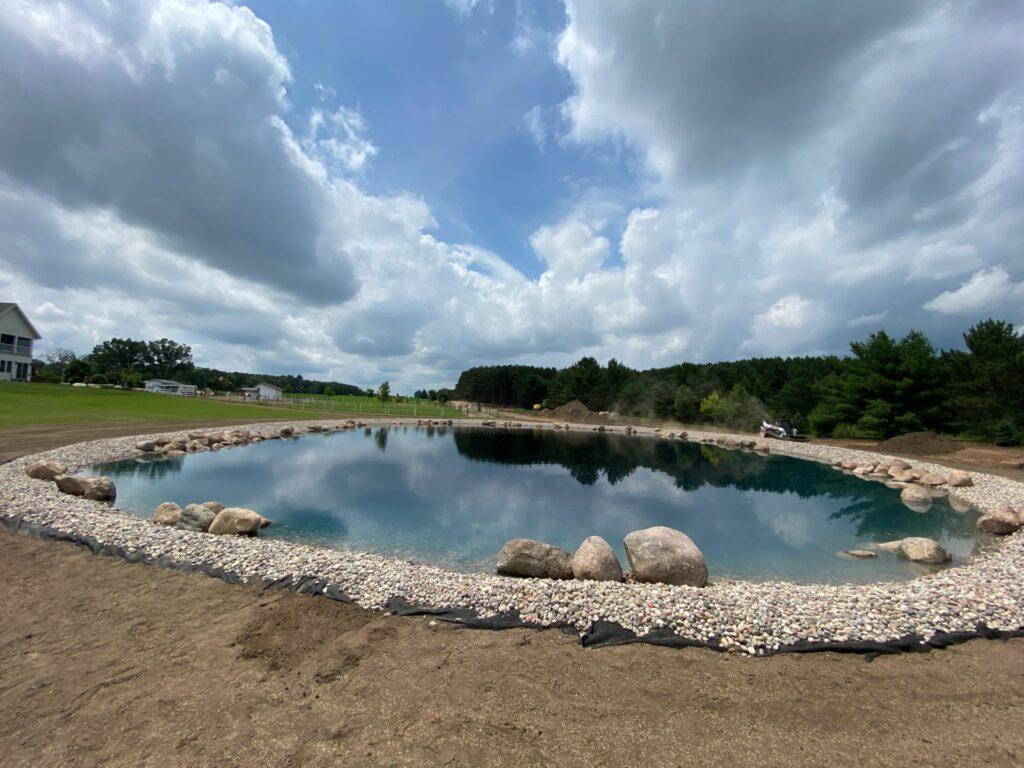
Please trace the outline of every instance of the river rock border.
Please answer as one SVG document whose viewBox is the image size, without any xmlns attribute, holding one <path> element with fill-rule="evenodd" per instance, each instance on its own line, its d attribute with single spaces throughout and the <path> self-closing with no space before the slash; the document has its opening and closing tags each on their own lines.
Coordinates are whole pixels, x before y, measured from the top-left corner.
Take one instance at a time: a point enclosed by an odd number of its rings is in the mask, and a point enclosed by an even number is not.
<svg viewBox="0 0 1024 768">
<path fill-rule="evenodd" d="M 786 582 L 720 581 L 703 588 L 649 584 L 512 578 L 483 574 L 469 574 L 368 553 L 320 548 L 270 539 L 212 535 L 153 524 L 108 504 L 62 494 L 53 483 L 26 477 L 25 466 L 43 457 L 61 461 L 73 472 L 93 464 L 138 456 L 135 443 L 154 434 L 81 443 L 14 460 L 0 468 L 0 521 L 8 528 L 87 544 L 94 550 L 183 570 L 198 570 L 235 582 L 282 586 L 354 602 L 365 608 L 427 614 L 473 626 L 559 627 L 578 634 L 585 645 L 634 642 L 703 647 L 759 655 L 788 651 L 839 650 L 878 652 L 932 648 L 971 637 L 1019 635 L 1024 629 L 1024 535 L 1018 533 L 993 542 L 963 564 L 907 581 L 852 585 L 805 585 Z M 984 512 L 1003 504 L 1024 505 L 1024 483 L 973 471 L 974 485 L 954 492 Z M 892 456 L 826 445 L 770 441 L 770 452 L 832 464 L 836 459 L 879 460 Z M 245 427 L 262 436 L 277 437 L 282 427 L 292 427 L 296 433 L 343 428 L 346 421 L 258 423 Z M 625 428 L 527 423 L 490 427 L 596 430 L 622 434 Z M 364 419 L 359 426 L 418 426 L 418 420 Z M 686 439 L 696 441 L 749 437 L 691 430 Z M 637 428 L 629 432 L 650 439 L 681 439 L 660 430 Z M 913 460 L 914 466 L 941 473 L 946 468 Z"/>
</svg>

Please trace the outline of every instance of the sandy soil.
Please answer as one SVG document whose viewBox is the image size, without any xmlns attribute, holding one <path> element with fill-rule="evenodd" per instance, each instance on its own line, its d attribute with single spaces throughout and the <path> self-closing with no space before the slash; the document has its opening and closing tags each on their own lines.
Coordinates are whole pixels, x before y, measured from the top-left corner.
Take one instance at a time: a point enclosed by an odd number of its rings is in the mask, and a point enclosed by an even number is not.
<svg viewBox="0 0 1024 768">
<path fill-rule="evenodd" d="M 0 430 L 0 464 L 20 456 L 52 449 L 61 446 L 91 440 L 113 438 L 130 435 L 206 427 L 216 424 L 223 426 L 256 423 L 262 421 L 281 421 L 280 417 L 276 416 L 272 419 L 249 418 L 242 420 L 231 420 L 219 421 L 213 420 L 170 422 L 164 421 L 142 422 L 124 422 L 66 425 L 38 425 Z"/>
<path fill-rule="evenodd" d="M 728 766 L 1015 765 L 1024 761 L 1024 641 L 975 641 L 943 652 L 876 659 L 828 654 L 762 659 L 642 646 L 586 650 L 557 630 L 480 631 L 379 614 L 317 598 L 269 592 L 92 555 L 68 544 L 36 540 L 1 532 L 0 567 L 0 752 L 4 766 L 407 765 L 631 765 Z"/>
<path fill-rule="evenodd" d="M 575 638 L 554 630 L 474 631 L 418 618 L 391 617 L 319 598 L 271 593 L 99 556 L 69 545 L 0 533 L 0 761 L 4 766 L 469 765 L 726 765 L 731 766 L 1024 765 L 1024 641 L 975 641 L 937 653 L 877 658 L 820 654 L 754 659 L 694 649 L 678 650 L 641 646 L 583 650 Z M 173 426 L 134 424 L 0 432 L 0 450 L 15 455 L 77 441 Z"/>
</svg>

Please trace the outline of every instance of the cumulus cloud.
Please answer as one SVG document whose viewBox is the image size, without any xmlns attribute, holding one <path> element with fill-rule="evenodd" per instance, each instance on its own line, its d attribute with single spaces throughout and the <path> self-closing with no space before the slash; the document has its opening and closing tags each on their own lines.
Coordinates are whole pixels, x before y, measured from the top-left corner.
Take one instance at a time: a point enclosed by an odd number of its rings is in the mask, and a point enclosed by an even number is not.
<svg viewBox="0 0 1024 768">
<path fill-rule="evenodd" d="M 316 109 L 297 116 L 289 99 L 291 71 L 268 26 L 244 7 L 190 0 L 138 0 L 129 4 L 11 1 L 0 10 L 0 193 L 0 293 L 27 305 L 49 344 L 85 349 L 110 335 L 169 336 L 191 343 L 202 363 L 238 369 L 299 372 L 373 384 L 387 378 L 402 389 L 451 384 L 466 365 L 513 360 L 562 365 L 586 353 L 644 366 L 762 354 L 844 351 L 851 329 L 923 327 L 949 344 L 973 315 L 1012 307 L 1024 278 L 1019 236 L 1024 224 L 1024 51 L 1014 33 L 1024 21 L 1015 4 L 892 2 L 748 5 L 570 0 L 555 56 L 570 78 L 572 94 L 562 107 L 569 141 L 548 144 L 543 109 L 529 110 L 522 125 L 548 154 L 579 149 L 581 158 L 635 157 L 638 188 L 610 202 L 572 178 L 578 197 L 527 230 L 543 271 L 532 280 L 499 253 L 437 238 L 431 208 L 414 194 L 372 195 L 364 188 L 379 147 L 356 105 L 340 105 L 332 83 L 318 83 Z M 473 0 L 450 0 L 457 14 L 473 13 Z M 532 18 L 522 3 L 521 28 Z"/>
<path fill-rule="evenodd" d="M 925 303 L 924 308 L 943 314 L 960 314 L 993 311 L 1009 298 L 1024 299 L 1024 283 L 1014 283 L 1007 272 L 1000 264 L 974 273 L 967 281 L 954 290 L 946 291 Z"/>
</svg>

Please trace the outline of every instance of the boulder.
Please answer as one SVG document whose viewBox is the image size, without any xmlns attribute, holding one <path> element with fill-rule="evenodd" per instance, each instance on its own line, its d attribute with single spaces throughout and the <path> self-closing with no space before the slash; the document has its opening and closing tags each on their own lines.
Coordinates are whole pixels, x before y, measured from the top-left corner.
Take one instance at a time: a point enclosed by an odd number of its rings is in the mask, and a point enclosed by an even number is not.
<svg viewBox="0 0 1024 768">
<path fill-rule="evenodd" d="M 66 474 L 55 476 L 54 480 L 59 490 L 70 495 L 83 496 L 88 488 L 90 478 Z"/>
<path fill-rule="evenodd" d="M 1019 523 L 1024 527 L 1024 505 L 1020 505 L 1015 511 L 1015 513 Z"/>
<path fill-rule="evenodd" d="M 841 462 L 841 467 L 846 470 L 850 470 L 851 471 L 857 468 L 858 464 L 857 460 L 850 459 L 846 459 Z"/>
<path fill-rule="evenodd" d="M 841 554 L 853 559 L 870 559 L 878 557 L 877 553 L 871 550 L 853 549 L 846 550 Z"/>
<path fill-rule="evenodd" d="M 973 480 L 970 474 L 961 470 L 953 470 L 949 472 L 948 483 L 951 487 L 968 487 L 973 485 Z"/>
<path fill-rule="evenodd" d="M 932 503 L 932 497 L 928 490 L 916 485 L 908 485 L 901 490 L 900 497 L 901 501 L 906 505 L 913 508 L 926 507 Z"/>
<path fill-rule="evenodd" d="M 87 486 L 83 494 L 84 498 L 101 501 L 113 501 L 116 497 L 116 487 L 111 478 L 104 476 L 93 478 L 88 478 Z"/>
<path fill-rule="evenodd" d="M 295 430 L 291 427 L 284 427 L 280 429 L 279 434 L 281 438 L 293 436 Z"/>
<path fill-rule="evenodd" d="M 155 452 L 157 445 L 156 440 L 144 440 L 136 443 L 136 449 L 142 452 L 149 453 Z"/>
<path fill-rule="evenodd" d="M 202 506 L 206 507 L 211 510 L 216 514 L 223 510 L 226 506 L 221 503 L 216 501 L 207 501 L 202 503 Z"/>
<path fill-rule="evenodd" d="M 1021 528 L 1021 523 L 1018 519 L 1016 512 L 1008 505 L 1004 505 L 993 511 L 986 513 L 979 517 L 976 524 L 978 530 L 992 535 L 1006 535 L 1014 533 Z"/>
<path fill-rule="evenodd" d="M 203 505 L 194 503 L 186 506 L 181 512 L 179 519 L 175 525 L 180 528 L 203 532 L 207 532 L 218 513 Z"/>
<path fill-rule="evenodd" d="M 877 548 L 893 552 L 902 557 L 913 562 L 931 564 L 942 564 L 948 562 L 951 558 L 947 551 L 943 548 L 933 539 L 921 537 L 910 537 L 899 540 L 878 544 Z"/>
<path fill-rule="evenodd" d="M 925 473 L 919 478 L 917 482 L 926 486 L 936 486 L 946 484 L 946 478 L 936 473 Z"/>
<path fill-rule="evenodd" d="M 908 462 L 902 459 L 891 459 L 887 462 L 891 468 L 902 470 L 910 470 L 912 465 Z"/>
<path fill-rule="evenodd" d="M 156 446 L 164 446 L 176 441 L 176 439 L 168 436 L 163 436 L 157 438 L 153 441 Z"/>
<path fill-rule="evenodd" d="M 249 509 L 234 507 L 228 507 L 217 513 L 209 528 L 210 533 L 218 535 L 235 535 L 254 535 L 260 527 L 264 527 L 266 518 Z"/>
<path fill-rule="evenodd" d="M 961 513 L 966 513 L 972 511 L 974 507 L 970 502 L 963 498 L 953 494 L 950 494 L 948 498 L 951 508 L 955 511 Z"/>
<path fill-rule="evenodd" d="M 518 538 L 507 541 L 498 554 L 497 573 L 504 575 L 543 578 L 568 579 L 572 577 L 571 554 L 565 550 L 545 543 L 523 538 Z"/>
<path fill-rule="evenodd" d="M 606 540 L 598 536 L 591 536 L 584 541 L 573 555 L 570 563 L 573 575 L 576 579 L 604 581 L 622 581 L 623 577 L 621 566 L 614 552 Z"/>
<path fill-rule="evenodd" d="M 53 480 L 60 475 L 66 475 L 68 470 L 66 466 L 56 461 L 48 459 L 43 459 L 32 463 L 26 469 L 26 473 L 30 478 L 45 480 Z"/>
<path fill-rule="evenodd" d="M 153 521 L 155 524 L 171 526 L 176 525 L 182 516 L 183 510 L 177 503 L 167 501 L 161 504 L 155 509 L 153 516 Z"/>
<path fill-rule="evenodd" d="M 677 585 L 703 586 L 707 583 L 708 569 L 704 556 L 691 539 L 682 532 L 663 526 L 657 526 L 629 533 L 623 540 L 635 581 L 663 583 Z"/>
</svg>

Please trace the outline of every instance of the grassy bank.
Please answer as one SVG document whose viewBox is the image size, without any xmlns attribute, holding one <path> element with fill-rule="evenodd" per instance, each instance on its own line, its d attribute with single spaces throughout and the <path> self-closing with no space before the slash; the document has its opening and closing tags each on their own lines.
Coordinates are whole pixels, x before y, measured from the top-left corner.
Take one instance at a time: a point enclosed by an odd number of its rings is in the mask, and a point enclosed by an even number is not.
<svg viewBox="0 0 1024 768">
<path fill-rule="evenodd" d="M 52 384 L 0 382 L 0 429 L 36 425 L 62 425 L 100 423 L 166 421 L 170 422 L 197 421 L 323 418 L 323 414 L 311 411 L 229 403 L 122 390 L 83 388 Z"/>
</svg>

